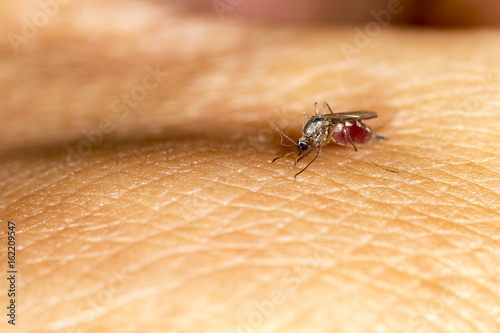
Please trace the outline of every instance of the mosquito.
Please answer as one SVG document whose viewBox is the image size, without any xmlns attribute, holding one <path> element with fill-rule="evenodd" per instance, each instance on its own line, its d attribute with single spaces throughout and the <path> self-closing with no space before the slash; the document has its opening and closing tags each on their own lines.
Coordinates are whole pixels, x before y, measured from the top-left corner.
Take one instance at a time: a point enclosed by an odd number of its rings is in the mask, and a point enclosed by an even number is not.
<svg viewBox="0 0 500 333">
<path fill-rule="evenodd" d="M 283 136 L 297 146 L 297 150 L 287 153 L 272 160 L 272 162 L 292 154 L 298 152 L 298 156 L 293 165 L 295 165 L 317 149 L 317 154 L 303 169 L 294 176 L 295 178 L 307 169 L 319 156 L 323 146 L 327 145 L 331 141 L 337 144 L 348 147 L 352 146 L 356 152 L 360 154 L 376 166 L 387 171 L 395 173 L 400 173 L 380 166 L 358 151 L 357 146 L 362 146 L 370 143 L 388 139 L 382 136 L 376 135 L 370 127 L 361 121 L 371 119 L 378 117 L 377 112 L 369 111 L 354 111 L 333 113 L 329 105 L 325 102 L 323 106 L 322 114 L 319 113 L 318 104 L 316 101 L 315 106 L 315 115 L 309 117 L 306 111 L 304 113 L 302 133 L 303 136 L 296 142 L 289 137 L 273 123 L 268 119 L 269 123 Z M 327 107 L 330 113 L 324 114 Z M 303 156 L 300 155 L 305 152 Z"/>
</svg>

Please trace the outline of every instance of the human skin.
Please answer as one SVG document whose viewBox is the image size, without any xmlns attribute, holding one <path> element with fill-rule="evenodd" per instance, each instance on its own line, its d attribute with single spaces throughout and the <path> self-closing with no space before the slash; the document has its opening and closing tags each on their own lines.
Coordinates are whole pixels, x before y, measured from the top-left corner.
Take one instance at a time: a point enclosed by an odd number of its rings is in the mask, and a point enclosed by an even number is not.
<svg viewBox="0 0 500 333">
<path fill-rule="evenodd" d="M 2 47 L 2 123 L 0 157 L 2 229 L 1 263 L 7 263 L 6 220 L 16 222 L 18 285 L 18 321 L 15 328 L 3 321 L 0 326 L 18 332 L 493 332 L 500 330 L 499 199 L 500 58 L 498 58 L 499 30 L 439 30 L 385 26 L 366 40 L 356 34 L 366 28 L 359 23 L 358 29 L 327 26 L 264 25 L 231 18 L 225 20 L 180 14 L 150 2 L 68 3 L 16 52 L 5 38 Z M 329 102 L 335 111 L 372 110 L 380 117 L 366 122 L 389 139 L 360 148 L 360 152 L 382 166 L 401 172 L 396 175 L 376 167 L 351 149 L 332 145 L 324 148 L 319 158 L 294 181 L 304 162 L 294 168 L 292 156 L 270 164 L 270 160 L 295 148 L 284 146 L 265 118 L 271 119 L 296 141 L 300 135 L 303 111 L 313 114 L 315 102 Z M 20 32 L 23 7 L 13 7 L 1 14 L 4 31 Z M 2 278 L 0 304 L 8 304 L 6 278 Z M 127 95 L 146 91 L 148 96 L 127 99 Z"/>
</svg>

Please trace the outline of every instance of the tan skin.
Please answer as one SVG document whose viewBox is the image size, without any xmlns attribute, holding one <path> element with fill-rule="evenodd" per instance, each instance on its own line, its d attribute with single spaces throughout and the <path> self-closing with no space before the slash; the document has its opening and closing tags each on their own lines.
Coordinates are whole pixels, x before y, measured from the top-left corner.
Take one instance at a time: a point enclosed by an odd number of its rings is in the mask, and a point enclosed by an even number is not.
<svg viewBox="0 0 500 333">
<path fill-rule="evenodd" d="M 436 31 L 413 28 L 385 28 L 361 48 L 352 29 L 328 26 L 269 25 L 175 13 L 151 3 L 88 6 L 89 15 L 102 24 L 86 25 L 81 8 L 70 4 L 15 54 L 9 44 L 3 44 L 4 62 L 0 173 L 5 187 L 1 195 L 2 220 L 16 221 L 18 285 L 18 331 L 96 332 L 133 331 L 166 332 L 372 332 L 495 332 L 499 327 L 500 285 L 498 281 L 499 222 L 498 140 L 500 93 L 498 49 L 500 38 L 495 31 Z M 334 111 L 367 110 L 379 112 L 379 118 L 366 122 L 390 140 L 360 148 L 360 152 L 381 165 L 401 172 L 395 175 L 378 168 L 351 149 L 332 145 L 324 148 L 319 158 L 295 181 L 293 177 L 307 161 L 293 167 L 292 156 L 270 164 L 270 160 L 295 148 L 280 146 L 280 138 L 265 120 L 270 118 L 296 141 L 300 136 L 303 111 L 313 114 L 315 102 L 329 102 Z M 360 51 L 347 58 L 339 46 L 346 42 Z M 144 92 L 148 86 L 147 96 L 120 103 L 128 95 Z M 18 13 L 3 20 L 15 32 Z M 2 224 L 2 249 L 6 249 L 6 224 Z M 157 68 L 162 74 L 152 81 L 149 72 Z M 89 147 L 82 130 L 96 142 Z M 1 304 L 9 304 L 5 292 L 1 293 Z M 136 15 L 145 7 L 152 15 Z M 8 290 L 5 278 L 1 290 Z"/>
</svg>

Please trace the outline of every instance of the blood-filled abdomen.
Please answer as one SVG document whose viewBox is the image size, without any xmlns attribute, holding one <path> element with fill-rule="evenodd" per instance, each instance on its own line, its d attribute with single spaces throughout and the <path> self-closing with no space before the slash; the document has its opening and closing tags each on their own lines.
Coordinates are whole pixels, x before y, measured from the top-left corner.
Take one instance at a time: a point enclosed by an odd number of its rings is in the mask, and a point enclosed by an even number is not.
<svg viewBox="0 0 500 333">
<path fill-rule="evenodd" d="M 349 136 L 354 144 L 354 145 L 359 146 L 365 145 L 374 141 L 375 135 L 371 128 L 359 121 L 347 121 L 336 124 L 332 133 L 331 140 L 340 145 L 353 147 Z"/>
</svg>

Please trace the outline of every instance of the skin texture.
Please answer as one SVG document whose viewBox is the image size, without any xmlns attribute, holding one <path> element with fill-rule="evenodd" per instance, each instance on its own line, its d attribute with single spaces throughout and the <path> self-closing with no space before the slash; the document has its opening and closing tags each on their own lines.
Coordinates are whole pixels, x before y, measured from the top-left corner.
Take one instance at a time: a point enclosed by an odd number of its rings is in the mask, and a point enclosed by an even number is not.
<svg viewBox="0 0 500 333">
<path fill-rule="evenodd" d="M 500 61 L 498 55 L 500 36 L 495 29 L 457 30 L 387 27 L 363 39 L 364 23 L 355 27 L 272 25 L 178 13 L 156 3 L 123 1 L 100 3 L 90 1 L 84 6 L 73 2 L 61 7 L 55 16 L 16 51 L 5 38 L 2 46 L 2 130 L 0 134 L 0 179 L 7 184 L 0 196 L 2 248 L 0 262 L 7 262 L 6 221 L 16 221 L 18 285 L 18 322 L 15 328 L 2 320 L 0 327 L 19 332 L 457 332 L 495 332 L 500 329 L 499 196 Z M 303 111 L 314 113 L 314 102 L 328 101 L 335 111 L 368 110 L 379 112 L 379 118 L 366 122 L 389 139 L 359 149 L 376 163 L 401 172 L 395 175 L 376 167 L 350 148 L 326 146 L 317 161 L 295 181 L 292 156 L 270 164 L 270 160 L 294 148 L 281 146 L 279 137 L 266 121 L 267 116 L 295 140 L 300 136 Z M 16 4 L 3 14 L 4 30 L 20 34 L 23 14 L 28 18 L 40 8 Z M 0 305 L 8 304 L 6 278 L 1 279 Z M 156 81 L 147 75 L 156 70 Z"/>
</svg>

